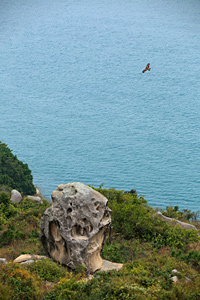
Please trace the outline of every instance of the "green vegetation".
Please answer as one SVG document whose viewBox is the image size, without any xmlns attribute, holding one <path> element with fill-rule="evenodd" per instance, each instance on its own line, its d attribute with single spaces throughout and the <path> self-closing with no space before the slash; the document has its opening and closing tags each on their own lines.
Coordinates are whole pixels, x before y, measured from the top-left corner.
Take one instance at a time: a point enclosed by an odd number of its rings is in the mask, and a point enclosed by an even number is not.
<svg viewBox="0 0 200 300">
<path fill-rule="evenodd" d="M 5 143 L 0 142 L 0 190 L 3 191 L 9 191 L 12 189 L 17 189 L 17 190 L 25 195 L 31 194 L 35 194 L 36 190 L 32 182 L 33 178 L 27 164 L 25 164 L 17 159 L 17 156 L 13 155 L 11 150 L 9 149 Z"/>
<path fill-rule="evenodd" d="M 67 268 L 48 259 L 37 261 L 29 265 L 21 265 L 10 262 L 0 267 L 0 299 L 10 299 L 62 300 L 68 299 L 81 300 L 123 300 L 127 299 L 146 300 L 167 299 L 178 300 L 200 300 L 200 245 L 197 230 L 186 230 L 179 227 L 172 227 L 162 220 L 154 216 L 155 210 L 149 206 L 143 196 L 113 189 L 103 189 L 101 185 L 97 190 L 108 198 L 108 204 L 112 211 L 112 227 L 111 238 L 106 240 L 102 253 L 102 257 L 113 262 L 125 264 L 120 271 L 96 272 L 93 279 L 88 279 L 84 266 L 78 267 L 74 272 L 70 272 Z M 42 205 L 25 198 L 18 204 L 11 204 L 8 196 L 5 192 L 0 192 L 0 201 L 1 224 L 0 231 L 0 257 L 4 257 L 11 261 L 21 254 L 26 253 L 44 255 L 44 251 L 39 240 L 39 224 L 42 214 L 50 204 L 44 199 Z M 180 212 L 178 207 L 168 207 L 162 214 L 186 222 L 190 222 L 200 229 L 198 214 L 187 210 Z M 173 269 L 178 270 L 178 282 L 174 283 L 171 278 Z"/>
</svg>

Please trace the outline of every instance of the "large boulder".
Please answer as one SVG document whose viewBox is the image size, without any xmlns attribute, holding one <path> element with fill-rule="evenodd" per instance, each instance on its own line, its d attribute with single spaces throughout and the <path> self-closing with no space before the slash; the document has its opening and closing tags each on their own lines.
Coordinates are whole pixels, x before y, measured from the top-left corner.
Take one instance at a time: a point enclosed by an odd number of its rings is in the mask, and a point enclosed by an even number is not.
<svg viewBox="0 0 200 300">
<path fill-rule="evenodd" d="M 11 191 L 11 198 L 10 199 L 12 203 L 19 203 L 22 199 L 22 197 L 21 193 L 14 189 Z"/>
<path fill-rule="evenodd" d="M 108 199 L 93 189 L 81 183 L 70 183 L 65 185 L 59 185 L 56 190 L 52 192 L 52 206 L 45 211 L 40 224 L 40 238 L 44 248 L 52 259 L 65 265 L 73 269 L 81 264 L 85 265 L 89 273 L 92 273 L 102 268 L 102 259 L 100 255 L 107 234 L 111 225 L 111 210 L 107 207 Z"/>
</svg>

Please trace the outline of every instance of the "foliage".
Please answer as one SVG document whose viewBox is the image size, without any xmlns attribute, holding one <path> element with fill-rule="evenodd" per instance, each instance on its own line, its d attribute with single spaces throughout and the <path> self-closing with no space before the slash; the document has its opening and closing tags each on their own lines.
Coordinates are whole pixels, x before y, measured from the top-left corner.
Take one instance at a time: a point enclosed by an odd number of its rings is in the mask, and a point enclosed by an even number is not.
<svg viewBox="0 0 200 300">
<path fill-rule="evenodd" d="M 4 285 L 4 284 L 0 282 L 0 300 L 6 300 L 10 299 L 10 287 L 6 285 Z"/>
<path fill-rule="evenodd" d="M 155 211 L 149 206 L 147 204 L 146 200 L 142 196 L 138 196 L 137 193 L 127 193 L 122 191 L 118 191 L 114 189 L 104 189 L 103 190 L 101 186 L 99 189 L 95 189 L 108 198 L 108 204 L 112 211 L 112 223 L 114 232 L 120 234 L 121 237 L 128 239 L 138 238 L 145 241 L 151 241 L 153 247 L 158 249 L 164 246 L 177 247 L 182 248 L 189 243 L 194 242 L 198 240 L 198 235 L 197 231 L 193 230 L 186 230 L 179 227 L 173 227 L 167 224 L 164 220 L 154 217 Z"/>
<path fill-rule="evenodd" d="M 0 248 L 6 245 L 10 245 L 15 241 L 15 248 L 17 248 L 17 240 L 19 240 L 19 244 L 22 241 L 26 241 L 26 244 L 32 244 L 32 253 L 36 249 L 41 246 L 39 239 L 39 224 L 44 211 L 51 205 L 45 200 L 40 204 L 30 199 L 24 199 L 19 203 L 11 204 L 9 198 L 3 194 L 3 198 L 6 204 L 0 204 L 0 209 L 4 208 L 2 216 L 0 220 L 2 220 L 2 232 L 0 236 Z M 1 197 L 2 192 L 0 196 Z"/>
<path fill-rule="evenodd" d="M 12 204 L 10 200 L 10 198 L 8 194 L 4 192 L 0 192 L 0 225 L 5 224 L 6 224 L 6 220 L 11 217 L 15 215 L 16 214 L 16 210 L 14 206 Z"/>
<path fill-rule="evenodd" d="M 57 281 L 61 278 L 59 277 L 64 277 L 68 275 L 67 269 L 58 264 L 54 262 L 49 259 L 41 259 L 43 260 L 36 261 L 33 263 L 27 266 L 27 268 L 31 273 L 32 274 L 33 273 L 38 276 L 39 276 L 40 279 L 48 281 Z"/>
<path fill-rule="evenodd" d="M 177 258 L 179 257 L 181 259 L 188 263 L 191 263 L 196 269 L 200 270 L 200 251 L 198 250 L 191 250 L 187 253 L 182 252 L 184 251 L 178 250 L 179 251 L 173 250 L 171 253 L 171 255 Z"/>
<path fill-rule="evenodd" d="M 184 209 L 183 211 L 179 211 L 179 207 L 177 206 L 168 206 L 170 207 L 166 207 L 166 212 L 165 210 L 161 210 L 162 214 L 168 217 L 172 218 L 177 219 L 184 222 L 185 221 L 193 221 L 191 222 L 197 221 L 199 215 L 199 211 L 195 212 L 190 211 L 192 210 Z"/>
<path fill-rule="evenodd" d="M 35 194 L 36 190 L 33 184 L 33 178 L 27 164 L 25 164 L 21 161 L 19 161 L 16 155 L 13 155 L 12 151 L 9 149 L 5 143 L 0 142 L 0 184 L 4 190 L 6 185 L 7 186 L 13 189 L 17 189 L 20 192 L 26 195 L 29 194 Z"/>
<path fill-rule="evenodd" d="M 17 265 L 13 263 L 9 263 L 7 264 L 2 266 L 1 269 L 0 276 L 0 280 L 6 287 L 6 288 L 10 287 L 10 297 L 7 299 L 16 300 L 37 300 L 38 298 L 37 296 L 39 292 L 38 288 L 38 284 L 32 275 L 19 265 Z"/>
</svg>

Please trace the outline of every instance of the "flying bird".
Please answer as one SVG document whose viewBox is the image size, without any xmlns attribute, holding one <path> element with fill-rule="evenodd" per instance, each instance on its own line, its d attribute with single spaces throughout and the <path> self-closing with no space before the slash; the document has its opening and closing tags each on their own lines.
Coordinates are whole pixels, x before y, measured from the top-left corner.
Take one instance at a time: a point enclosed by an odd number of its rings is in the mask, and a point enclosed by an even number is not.
<svg viewBox="0 0 200 300">
<path fill-rule="evenodd" d="M 152 69 L 148 67 L 151 65 L 150 64 L 149 62 L 146 66 L 146 68 L 141 72 L 144 73 L 148 70 L 149 71 Z"/>
</svg>

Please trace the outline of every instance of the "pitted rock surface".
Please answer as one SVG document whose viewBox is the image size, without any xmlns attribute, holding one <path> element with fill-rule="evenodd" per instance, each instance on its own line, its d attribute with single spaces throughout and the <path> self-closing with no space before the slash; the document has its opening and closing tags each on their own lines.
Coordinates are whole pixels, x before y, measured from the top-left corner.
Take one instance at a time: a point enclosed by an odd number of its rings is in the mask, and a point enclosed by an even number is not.
<svg viewBox="0 0 200 300">
<path fill-rule="evenodd" d="M 41 220 L 40 227 L 40 238 L 44 248 L 52 259 L 65 265 L 73 269 L 81 264 L 85 265 L 89 273 L 92 273 L 102 268 L 102 259 L 100 255 L 107 234 L 111 224 L 111 210 L 107 207 L 108 199 L 93 189 L 81 183 L 70 183 L 65 185 L 59 185 L 56 190 L 52 192 L 52 199 L 53 203 L 51 207 L 46 210 Z"/>
</svg>

